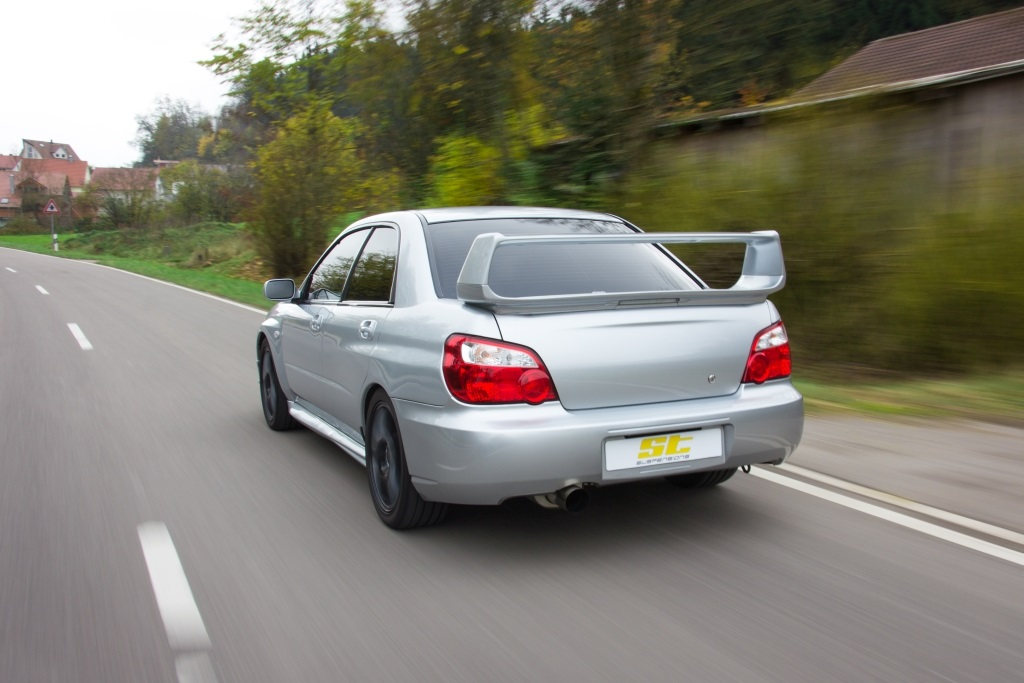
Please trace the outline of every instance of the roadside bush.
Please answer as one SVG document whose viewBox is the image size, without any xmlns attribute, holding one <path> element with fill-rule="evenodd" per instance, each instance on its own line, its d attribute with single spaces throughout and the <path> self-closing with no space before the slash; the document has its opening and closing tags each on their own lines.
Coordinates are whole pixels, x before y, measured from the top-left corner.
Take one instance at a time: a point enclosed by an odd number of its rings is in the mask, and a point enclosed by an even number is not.
<svg viewBox="0 0 1024 683">
<path fill-rule="evenodd" d="M 20 214 L 10 219 L 0 230 L 4 234 L 33 234 L 50 233 L 49 227 L 42 226 L 32 215 Z"/>
</svg>

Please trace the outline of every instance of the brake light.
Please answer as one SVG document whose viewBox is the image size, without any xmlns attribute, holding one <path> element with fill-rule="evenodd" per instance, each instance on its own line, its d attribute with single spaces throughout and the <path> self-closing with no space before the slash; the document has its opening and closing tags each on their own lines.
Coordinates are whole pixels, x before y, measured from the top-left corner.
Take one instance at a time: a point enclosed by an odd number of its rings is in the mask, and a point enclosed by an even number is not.
<svg viewBox="0 0 1024 683">
<path fill-rule="evenodd" d="M 463 402 L 474 404 L 540 403 L 558 398 L 548 371 L 536 353 L 527 348 L 494 340 L 463 335 L 453 335 L 446 340 L 443 361 L 443 374 L 448 388 L 454 397 Z"/>
<path fill-rule="evenodd" d="M 791 372 L 791 356 L 788 335 L 781 321 L 758 333 L 751 347 L 742 382 L 747 383 L 751 382 L 759 384 L 769 380 L 790 376 Z"/>
</svg>

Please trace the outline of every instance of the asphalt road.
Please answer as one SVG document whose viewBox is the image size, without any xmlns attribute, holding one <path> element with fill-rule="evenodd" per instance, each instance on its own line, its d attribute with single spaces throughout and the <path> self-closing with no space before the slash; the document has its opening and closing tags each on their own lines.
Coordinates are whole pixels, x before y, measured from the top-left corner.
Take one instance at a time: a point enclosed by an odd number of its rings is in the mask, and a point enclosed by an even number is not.
<svg viewBox="0 0 1024 683">
<path fill-rule="evenodd" d="M 568 515 L 517 501 L 497 508 L 458 508 L 443 526 L 406 533 L 391 532 L 375 519 L 362 467 L 323 440 L 305 431 L 274 433 L 265 427 L 258 402 L 254 339 L 260 315 L 251 310 L 103 267 L 0 249 L 0 682 L 232 681 L 1019 681 L 1024 679 L 1024 547 L 983 534 L 969 535 L 1010 550 L 1007 559 L 836 502 L 847 495 L 862 507 L 876 503 L 829 486 L 830 500 L 757 476 L 737 476 L 718 489 L 692 494 L 660 482 L 599 490 L 585 513 Z M 1012 462 L 1004 478 L 986 465 L 980 477 L 949 453 L 941 476 L 925 477 L 928 450 L 910 435 L 887 460 L 858 422 L 810 422 L 807 451 L 792 462 L 854 481 L 904 495 L 1019 532 L 1024 531 Z M 988 461 L 1020 447 L 1019 432 L 964 438 L 965 455 Z M 974 487 L 961 498 L 949 472 Z M 1003 496 L 1017 501 L 1013 513 L 1000 513 Z M 920 516 L 879 502 L 886 514 Z"/>
</svg>

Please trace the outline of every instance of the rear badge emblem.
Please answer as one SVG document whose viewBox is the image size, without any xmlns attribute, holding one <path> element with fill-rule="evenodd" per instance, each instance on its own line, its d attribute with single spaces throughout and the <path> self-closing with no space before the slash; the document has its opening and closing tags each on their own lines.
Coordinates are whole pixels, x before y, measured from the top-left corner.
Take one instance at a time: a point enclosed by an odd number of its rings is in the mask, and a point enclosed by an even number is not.
<svg viewBox="0 0 1024 683">
<path fill-rule="evenodd" d="M 707 379 L 707 380 L 709 384 L 713 384 L 716 380 L 716 375 L 714 374 L 710 374 Z"/>
</svg>

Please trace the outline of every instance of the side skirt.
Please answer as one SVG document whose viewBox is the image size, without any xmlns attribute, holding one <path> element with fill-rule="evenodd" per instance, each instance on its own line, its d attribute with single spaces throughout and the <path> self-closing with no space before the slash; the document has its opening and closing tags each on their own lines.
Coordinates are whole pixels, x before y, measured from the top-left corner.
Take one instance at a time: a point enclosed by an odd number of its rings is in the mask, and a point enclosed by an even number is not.
<svg viewBox="0 0 1024 683">
<path fill-rule="evenodd" d="M 313 414 L 293 401 L 288 401 L 289 412 L 295 420 L 310 430 L 334 443 L 365 467 L 366 463 L 365 450 L 364 446 L 343 433 L 319 417 Z"/>
</svg>

